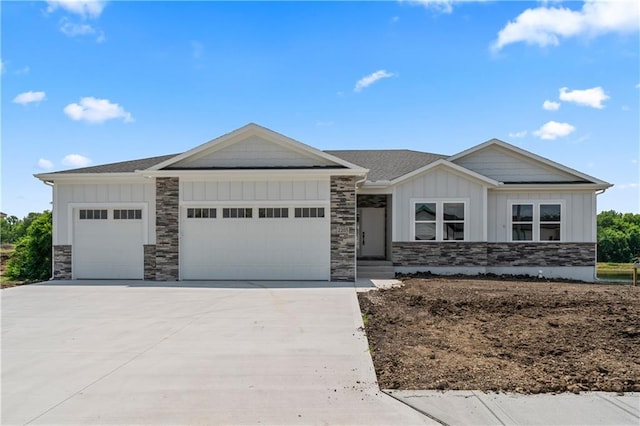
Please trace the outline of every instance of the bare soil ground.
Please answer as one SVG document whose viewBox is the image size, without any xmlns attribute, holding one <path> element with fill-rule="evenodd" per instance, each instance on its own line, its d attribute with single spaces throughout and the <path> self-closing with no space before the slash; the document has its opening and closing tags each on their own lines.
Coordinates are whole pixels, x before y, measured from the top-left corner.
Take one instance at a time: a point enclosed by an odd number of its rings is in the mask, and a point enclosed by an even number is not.
<svg viewBox="0 0 640 426">
<path fill-rule="evenodd" d="M 604 391 L 623 392 L 640 391 L 640 287 L 616 285 L 602 285 L 441 278 L 405 279 L 403 287 L 358 294 L 380 387 L 390 389 L 424 389 L 502 391 L 525 393 Z"/>
</svg>

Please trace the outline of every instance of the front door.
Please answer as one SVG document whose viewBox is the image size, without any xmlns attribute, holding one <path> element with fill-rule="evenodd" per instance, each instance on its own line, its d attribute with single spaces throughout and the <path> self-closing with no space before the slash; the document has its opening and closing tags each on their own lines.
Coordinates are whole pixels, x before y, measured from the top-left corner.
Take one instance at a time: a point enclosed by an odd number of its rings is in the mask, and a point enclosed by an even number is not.
<svg viewBox="0 0 640 426">
<path fill-rule="evenodd" d="M 364 258 L 385 258 L 385 208 L 360 208 L 359 244 L 360 248 L 359 257 Z"/>
</svg>

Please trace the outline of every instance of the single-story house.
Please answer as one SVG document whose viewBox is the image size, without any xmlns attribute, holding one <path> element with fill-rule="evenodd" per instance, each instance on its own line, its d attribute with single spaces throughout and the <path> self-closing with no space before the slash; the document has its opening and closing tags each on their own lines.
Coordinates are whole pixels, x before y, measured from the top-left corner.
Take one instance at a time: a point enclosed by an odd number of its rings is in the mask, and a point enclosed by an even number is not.
<svg viewBox="0 0 640 426">
<path fill-rule="evenodd" d="M 349 150 L 321 151 L 253 123 L 183 153 L 35 175 L 53 188 L 53 279 L 225 280 L 313 280 L 354 281 L 361 274 L 426 271 L 441 274 L 465 273 L 530 274 L 594 281 L 596 259 L 596 196 L 612 185 L 494 138 L 453 156 L 406 150 Z"/>
</svg>

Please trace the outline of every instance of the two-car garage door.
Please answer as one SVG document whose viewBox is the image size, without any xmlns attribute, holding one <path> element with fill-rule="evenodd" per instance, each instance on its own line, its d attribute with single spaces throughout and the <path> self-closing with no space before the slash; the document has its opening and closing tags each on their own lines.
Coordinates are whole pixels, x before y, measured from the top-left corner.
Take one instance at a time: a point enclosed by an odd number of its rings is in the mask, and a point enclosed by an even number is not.
<svg viewBox="0 0 640 426">
<path fill-rule="evenodd" d="M 182 209 L 180 258 L 181 278 L 188 280 L 225 279 L 248 280 L 329 280 L 330 270 L 330 222 L 325 207 L 291 207 L 192 207 Z"/>
</svg>

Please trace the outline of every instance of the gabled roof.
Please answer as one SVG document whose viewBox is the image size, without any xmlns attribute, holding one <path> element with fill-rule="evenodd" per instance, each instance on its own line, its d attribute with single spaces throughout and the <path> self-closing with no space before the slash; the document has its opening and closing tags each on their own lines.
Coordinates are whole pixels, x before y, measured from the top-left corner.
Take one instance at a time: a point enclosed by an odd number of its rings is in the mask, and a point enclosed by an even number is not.
<svg viewBox="0 0 640 426">
<path fill-rule="evenodd" d="M 179 163 L 183 163 L 191 158 L 197 158 L 205 153 L 210 154 L 228 147 L 245 139 L 251 136 L 258 136 L 264 139 L 293 151 L 317 158 L 332 165 L 335 168 L 343 168 L 361 170 L 361 167 L 290 138 L 254 123 L 250 123 L 242 127 L 229 133 L 205 143 L 167 160 L 152 166 L 147 169 L 149 171 L 156 171 L 164 169 L 171 169 Z"/>
<path fill-rule="evenodd" d="M 445 168 L 455 173 L 477 181 L 485 185 L 496 187 L 500 185 L 500 182 L 453 163 L 445 159 L 439 159 L 433 162 L 411 172 L 395 179 L 390 182 L 392 184 L 396 184 L 439 168 Z"/>
<path fill-rule="evenodd" d="M 390 181 L 411 172 L 440 159 L 448 157 L 444 155 L 408 150 L 329 150 L 327 153 L 368 169 L 367 181 Z"/>
<path fill-rule="evenodd" d="M 475 153 L 486 149 L 490 147 L 495 146 L 516 153 L 517 155 L 539 163 L 576 177 L 575 182 L 558 182 L 556 183 L 591 183 L 602 186 L 609 187 L 613 185 L 601 180 L 538 155 L 520 148 L 498 139 L 494 138 L 447 158 L 448 161 L 453 162 L 469 156 Z M 556 182 L 526 182 L 530 184 L 552 184 Z M 524 182 L 504 182 L 507 183 L 526 183 Z"/>
</svg>

